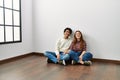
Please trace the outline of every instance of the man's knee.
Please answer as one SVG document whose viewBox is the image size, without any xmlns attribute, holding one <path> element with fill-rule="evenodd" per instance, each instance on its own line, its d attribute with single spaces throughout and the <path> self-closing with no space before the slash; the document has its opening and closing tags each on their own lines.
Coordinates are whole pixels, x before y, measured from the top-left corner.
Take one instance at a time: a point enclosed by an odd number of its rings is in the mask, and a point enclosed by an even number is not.
<svg viewBox="0 0 120 80">
<path fill-rule="evenodd" d="M 49 51 L 45 51 L 44 54 L 46 57 L 49 53 Z"/>
<path fill-rule="evenodd" d="M 63 58 L 65 60 L 69 60 L 70 57 L 69 54 L 65 54 Z"/>
</svg>

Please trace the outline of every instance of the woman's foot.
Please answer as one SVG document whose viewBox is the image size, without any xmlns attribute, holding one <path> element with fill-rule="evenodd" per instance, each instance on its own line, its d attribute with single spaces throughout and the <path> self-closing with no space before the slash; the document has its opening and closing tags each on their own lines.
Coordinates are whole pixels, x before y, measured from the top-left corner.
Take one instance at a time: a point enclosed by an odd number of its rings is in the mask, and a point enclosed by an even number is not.
<svg viewBox="0 0 120 80">
<path fill-rule="evenodd" d="M 87 66 L 89 66 L 93 63 L 90 61 L 84 61 L 84 65 Z"/>
<path fill-rule="evenodd" d="M 84 62 L 82 61 L 78 61 L 81 63 L 79 64 L 84 64 Z"/>
<path fill-rule="evenodd" d="M 78 63 L 74 60 L 72 60 L 71 64 L 74 65 Z"/>
</svg>

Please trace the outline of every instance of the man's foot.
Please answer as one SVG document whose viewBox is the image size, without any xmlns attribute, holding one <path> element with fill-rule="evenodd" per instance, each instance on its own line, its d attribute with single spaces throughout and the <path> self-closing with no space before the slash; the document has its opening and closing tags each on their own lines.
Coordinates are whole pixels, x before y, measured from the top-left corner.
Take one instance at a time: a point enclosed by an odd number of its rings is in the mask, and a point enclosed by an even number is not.
<svg viewBox="0 0 120 80">
<path fill-rule="evenodd" d="M 61 64 L 66 65 L 66 64 L 65 60 L 59 60 L 59 62 L 57 63 Z"/>
<path fill-rule="evenodd" d="M 71 64 L 74 65 L 78 63 L 74 60 L 73 59 Z"/>
<path fill-rule="evenodd" d="M 47 58 L 47 63 L 53 63 L 53 61 Z"/>
<path fill-rule="evenodd" d="M 84 65 L 87 66 L 89 66 L 93 63 L 90 61 L 84 61 Z"/>
</svg>

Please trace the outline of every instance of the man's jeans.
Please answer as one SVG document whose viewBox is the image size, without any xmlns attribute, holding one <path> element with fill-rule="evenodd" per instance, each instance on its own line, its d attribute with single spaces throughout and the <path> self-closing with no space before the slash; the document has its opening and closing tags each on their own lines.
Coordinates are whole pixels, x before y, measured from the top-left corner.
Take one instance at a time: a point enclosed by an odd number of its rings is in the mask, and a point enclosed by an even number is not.
<svg viewBox="0 0 120 80">
<path fill-rule="evenodd" d="M 43 54 L 47 57 L 49 57 L 47 58 L 51 60 L 55 63 L 59 62 L 58 61 L 57 57 L 55 53 L 56 52 L 47 51 Z M 65 54 L 62 52 L 60 52 L 60 60 L 65 60 L 65 61 L 69 60 L 70 56 L 69 54 Z"/>
</svg>

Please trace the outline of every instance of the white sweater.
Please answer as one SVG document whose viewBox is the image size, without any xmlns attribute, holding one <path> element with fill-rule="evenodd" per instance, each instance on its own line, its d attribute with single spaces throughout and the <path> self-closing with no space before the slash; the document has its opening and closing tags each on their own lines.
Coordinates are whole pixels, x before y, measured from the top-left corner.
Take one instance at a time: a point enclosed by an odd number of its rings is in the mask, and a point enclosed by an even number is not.
<svg viewBox="0 0 120 80">
<path fill-rule="evenodd" d="M 68 49 L 71 44 L 72 40 L 71 38 L 66 39 L 62 38 L 61 38 L 57 41 L 55 51 L 56 55 L 60 53 L 58 52 L 63 52 L 67 49 Z"/>
</svg>

